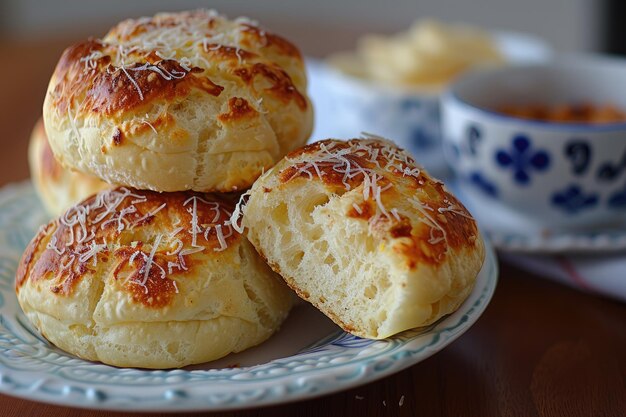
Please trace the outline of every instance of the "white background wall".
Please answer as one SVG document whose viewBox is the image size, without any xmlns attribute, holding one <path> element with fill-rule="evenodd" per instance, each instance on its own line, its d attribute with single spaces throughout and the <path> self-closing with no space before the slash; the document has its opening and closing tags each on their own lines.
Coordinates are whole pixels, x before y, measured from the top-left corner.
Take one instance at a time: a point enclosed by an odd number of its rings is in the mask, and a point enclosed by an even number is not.
<svg viewBox="0 0 626 417">
<path fill-rule="evenodd" d="M 260 21 L 264 25 L 301 43 L 301 47 L 309 54 L 351 47 L 358 34 L 368 32 L 394 32 L 405 28 L 415 19 L 421 17 L 434 17 L 449 21 L 460 21 L 495 29 L 507 29 L 532 33 L 544 38 L 560 51 L 595 50 L 601 43 L 600 22 L 602 1 L 589 0 L 359 0 L 270 0 L 252 1 L 230 0 L 153 0 L 147 1 L 125 0 L 0 0 L 0 25 L 7 34 L 18 36 L 53 36 L 90 33 L 99 36 L 113 23 L 123 18 L 149 14 L 162 10 L 175 10 L 203 7 L 214 8 L 230 16 L 245 15 Z M 322 46 L 316 44 L 313 30 L 318 31 L 321 26 L 325 29 L 320 37 L 326 44 Z"/>
</svg>

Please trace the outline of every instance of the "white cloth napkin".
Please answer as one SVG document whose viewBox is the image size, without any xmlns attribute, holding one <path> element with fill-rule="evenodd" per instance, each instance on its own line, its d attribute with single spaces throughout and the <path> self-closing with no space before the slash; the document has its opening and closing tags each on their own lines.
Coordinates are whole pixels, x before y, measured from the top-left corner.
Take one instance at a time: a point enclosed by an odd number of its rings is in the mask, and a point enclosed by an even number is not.
<svg viewBox="0 0 626 417">
<path fill-rule="evenodd" d="M 601 294 L 621 301 L 626 303 L 626 254 L 596 255 L 531 255 L 500 252 L 499 256 L 504 260 L 520 268 L 578 289 L 588 292 Z"/>
</svg>

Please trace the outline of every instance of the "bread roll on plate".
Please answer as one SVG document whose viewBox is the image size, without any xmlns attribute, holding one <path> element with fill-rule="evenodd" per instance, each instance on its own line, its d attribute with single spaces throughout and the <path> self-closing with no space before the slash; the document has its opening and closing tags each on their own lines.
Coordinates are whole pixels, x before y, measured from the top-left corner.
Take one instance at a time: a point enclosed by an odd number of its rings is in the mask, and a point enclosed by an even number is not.
<svg viewBox="0 0 626 417">
<path fill-rule="evenodd" d="M 346 141 L 329 140 L 313 143 L 291 153 L 258 180 L 250 190 L 247 204 L 241 208 L 248 238 L 273 269 L 304 299 L 309 301 L 345 330 L 361 337 L 381 339 L 411 328 L 428 325 L 458 308 L 471 291 L 484 259 L 484 246 L 475 221 L 464 207 L 444 186 L 421 169 L 408 154 L 390 142 L 376 139 Z M 233 219 L 240 216 L 238 207 Z"/>
<path fill-rule="evenodd" d="M 63 216 L 42 227 L 25 251 L 16 275 L 16 292 L 23 311 L 38 330 L 55 345 L 82 358 L 124 367 L 171 368 L 209 361 L 258 344 L 275 332 L 287 315 L 292 303 L 291 292 L 263 261 L 246 239 L 232 228 L 228 220 L 233 208 L 232 202 L 216 195 L 186 192 L 164 193 L 118 188 L 104 191 L 69 209 Z"/>
<path fill-rule="evenodd" d="M 51 216 L 56 217 L 60 215 L 71 206 L 96 193 L 112 186 L 91 175 L 71 171 L 64 168 L 57 162 L 50 148 L 41 118 L 36 124 L 32 132 L 29 147 L 29 162 L 31 177 L 36 190 L 46 210 Z"/>
<path fill-rule="evenodd" d="M 312 130 L 312 106 L 306 94 L 307 84 L 304 63 L 299 50 L 286 40 L 262 29 L 248 19 L 229 20 L 212 11 L 201 10 L 193 12 L 161 13 L 149 18 L 126 20 L 115 27 L 102 39 L 90 39 L 70 47 L 63 53 L 50 81 L 44 104 L 45 125 L 53 152 L 62 165 L 96 176 L 110 183 L 159 191 L 229 191 L 248 188 L 263 170 L 272 166 L 289 151 L 304 144 Z"/>
</svg>

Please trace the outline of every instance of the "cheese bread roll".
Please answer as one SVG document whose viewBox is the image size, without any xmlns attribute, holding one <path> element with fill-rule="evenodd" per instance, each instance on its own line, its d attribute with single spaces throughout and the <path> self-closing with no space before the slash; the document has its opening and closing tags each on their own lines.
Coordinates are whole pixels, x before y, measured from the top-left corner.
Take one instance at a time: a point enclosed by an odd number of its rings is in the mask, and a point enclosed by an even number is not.
<svg viewBox="0 0 626 417">
<path fill-rule="evenodd" d="M 64 168 L 56 160 L 49 145 L 41 118 L 36 124 L 32 132 L 29 147 L 29 163 L 31 178 L 38 195 L 46 210 L 51 216 L 56 217 L 60 215 L 71 206 L 96 193 L 112 186 L 91 175 L 71 171 Z"/>
<path fill-rule="evenodd" d="M 110 183 L 158 191 L 230 191 L 248 188 L 260 174 L 291 150 L 305 144 L 312 128 L 312 106 L 306 94 L 307 81 L 302 57 L 298 49 L 286 40 L 262 29 L 248 19 L 229 20 L 212 11 L 200 10 L 195 12 L 162 13 L 149 18 L 133 19 L 121 22 L 102 39 L 90 39 L 70 47 L 63 53 L 50 81 L 44 104 L 45 126 L 53 152 L 62 165 L 96 176 Z"/>
<path fill-rule="evenodd" d="M 291 292 L 278 276 L 271 271 L 247 240 L 233 229 L 229 220 L 233 207 L 232 202 L 216 195 L 187 192 L 160 193 L 122 188 L 114 188 L 100 193 L 71 208 L 59 218 L 42 227 L 24 253 L 16 275 L 16 293 L 24 313 L 45 338 L 60 348 L 82 358 L 122 367 L 169 368 L 210 361 L 261 343 L 276 331 L 287 315 L 292 303 Z"/>
<path fill-rule="evenodd" d="M 421 169 L 409 155 L 390 142 L 377 139 L 347 141 L 325 140 L 311 144 L 291 153 L 258 180 L 250 190 L 247 204 L 235 212 L 234 219 L 243 211 L 243 222 L 248 238 L 273 269 L 304 299 L 309 301 L 345 330 L 361 337 L 381 339 L 411 328 L 428 325 L 458 308 L 471 291 L 484 259 L 484 245 L 475 221 L 464 207 L 444 186 Z"/>
</svg>

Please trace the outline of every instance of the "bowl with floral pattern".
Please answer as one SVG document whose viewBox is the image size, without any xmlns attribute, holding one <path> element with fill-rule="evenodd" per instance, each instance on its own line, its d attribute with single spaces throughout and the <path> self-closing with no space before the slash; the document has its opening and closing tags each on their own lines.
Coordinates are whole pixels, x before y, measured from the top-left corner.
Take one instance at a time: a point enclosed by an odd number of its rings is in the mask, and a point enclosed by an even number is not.
<svg viewBox="0 0 626 417">
<path fill-rule="evenodd" d="M 528 221 L 545 225 L 546 229 L 591 229 L 623 223 L 626 216 L 626 60 L 597 56 L 568 56 L 543 64 L 523 65 L 468 73 L 458 79 L 442 97 L 442 121 L 444 153 L 448 162 L 459 178 L 466 196 L 489 210 L 508 210 L 518 215 L 521 222 Z M 614 111 L 613 117 L 593 118 L 594 109 L 604 109 L 608 107 Z M 543 119 L 536 110 L 527 110 L 539 107 L 549 116 Z M 586 120 L 575 115 L 587 110 Z M 520 112 L 508 112 L 509 108 L 526 109 Z M 562 118 L 564 110 L 573 114 Z"/>
<path fill-rule="evenodd" d="M 387 83 L 348 73 L 327 62 L 319 61 L 312 72 L 312 84 L 315 88 L 310 92 L 316 107 L 316 121 L 314 138 L 327 137 L 355 137 L 365 132 L 389 138 L 414 155 L 419 163 L 423 165 L 432 173 L 440 176 L 446 174 L 448 169 L 441 148 L 440 96 L 447 84 L 426 84 L 404 85 Z M 547 60 L 551 53 L 546 43 L 541 40 L 528 35 L 509 32 L 499 32 L 491 34 L 498 50 L 503 56 L 504 64 L 524 62 L 539 62 Z M 435 62 L 424 65 L 436 66 Z"/>
</svg>

